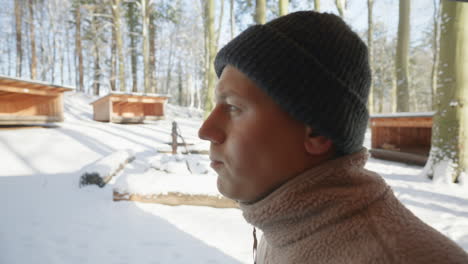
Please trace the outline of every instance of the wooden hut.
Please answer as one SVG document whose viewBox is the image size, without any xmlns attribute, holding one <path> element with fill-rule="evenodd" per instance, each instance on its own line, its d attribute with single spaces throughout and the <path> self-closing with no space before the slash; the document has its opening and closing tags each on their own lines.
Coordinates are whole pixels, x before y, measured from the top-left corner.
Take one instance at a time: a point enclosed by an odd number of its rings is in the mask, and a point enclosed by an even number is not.
<svg viewBox="0 0 468 264">
<path fill-rule="evenodd" d="M 373 157 L 383 159 L 402 162 L 411 164 L 424 165 L 426 162 L 430 151 L 433 119 L 434 112 L 423 112 L 419 113 L 406 113 L 384 114 L 378 114 L 370 116 L 371 132 L 372 139 L 370 152 Z"/>
<path fill-rule="evenodd" d="M 55 85 L 37 81 L 27 80 L 3 76 L 0 76 L 0 125 L 5 125 L 42 124 L 54 122 L 63 122 L 63 92 L 70 91 L 74 88 Z"/>
<path fill-rule="evenodd" d="M 113 92 L 92 102 L 93 108 L 93 120 L 104 122 L 125 123 L 140 123 L 146 120 L 156 120 L 164 118 L 165 110 L 165 105 L 169 97 L 164 95 L 152 94 L 128 93 L 119 93 Z"/>
</svg>

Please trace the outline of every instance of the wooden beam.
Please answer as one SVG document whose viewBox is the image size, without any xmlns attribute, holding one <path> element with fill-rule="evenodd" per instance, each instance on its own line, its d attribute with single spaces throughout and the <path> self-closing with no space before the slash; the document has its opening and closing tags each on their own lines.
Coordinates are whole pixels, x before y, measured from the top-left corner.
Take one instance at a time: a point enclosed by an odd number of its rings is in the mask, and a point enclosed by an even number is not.
<svg viewBox="0 0 468 264">
<path fill-rule="evenodd" d="M 417 165 L 424 166 L 427 161 L 428 157 L 424 155 L 420 155 L 411 153 L 401 152 L 389 150 L 379 149 L 374 149 L 374 148 L 370 150 L 371 156 L 374 158 L 387 160 L 401 162 L 408 164 L 413 164 Z"/>
<path fill-rule="evenodd" d="M 0 101 L 6 101 L 4 100 L 12 101 L 24 99 L 30 97 L 39 97 L 38 95 L 24 94 L 8 92 L 0 92 Z"/>
<path fill-rule="evenodd" d="M 114 102 L 119 102 L 138 103 L 162 103 L 166 100 L 165 99 L 147 98 L 129 97 L 116 97 L 112 96 L 110 100 Z"/>
<path fill-rule="evenodd" d="M 65 91 L 70 91 L 74 88 L 61 86 L 33 80 L 24 80 L 11 77 L 8 77 L 0 76 L 0 85 L 4 86 L 22 88 L 34 89 L 45 90 L 51 90 L 64 92 Z"/>
<path fill-rule="evenodd" d="M 5 81 L 0 81 L 0 85 L 10 86 L 13 87 L 22 88 L 37 89 L 41 87 L 42 85 L 25 82 L 15 81 L 3 82 Z"/>
<path fill-rule="evenodd" d="M 4 79 L 0 79 L 0 84 L 10 85 L 14 83 L 16 82 L 13 80 Z"/>
<path fill-rule="evenodd" d="M 142 123 L 144 120 L 144 116 L 125 117 L 120 116 L 112 116 L 110 120 L 111 122 L 116 123 Z"/>
<path fill-rule="evenodd" d="M 63 121 L 63 117 L 59 116 L 26 116 L 4 115 L 0 115 L 0 125 L 14 125 L 35 124 L 41 124 L 55 122 L 61 122 Z"/>
<path fill-rule="evenodd" d="M 142 194 L 137 194 L 121 193 L 114 191 L 113 194 L 113 201 L 125 201 L 127 200 L 132 201 L 136 201 L 148 203 L 154 203 L 174 206 L 181 205 L 204 206 L 208 206 L 216 208 L 239 208 L 238 203 L 228 198 L 211 195 L 199 194 L 186 194 L 175 192 L 170 192 L 166 194 L 150 194 L 146 195 Z"/>
<path fill-rule="evenodd" d="M 46 91 L 33 89 L 23 88 L 13 87 L 0 84 L 0 91 L 8 92 L 25 94 L 29 94 L 45 96 L 56 96 L 61 92 L 51 91 Z"/>
<path fill-rule="evenodd" d="M 373 118 L 370 120 L 372 128 L 373 127 L 424 127 L 431 128 L 433 123 L 432 121 L 432 117 L 421 117 L 417 118 Z"/>
</svg>

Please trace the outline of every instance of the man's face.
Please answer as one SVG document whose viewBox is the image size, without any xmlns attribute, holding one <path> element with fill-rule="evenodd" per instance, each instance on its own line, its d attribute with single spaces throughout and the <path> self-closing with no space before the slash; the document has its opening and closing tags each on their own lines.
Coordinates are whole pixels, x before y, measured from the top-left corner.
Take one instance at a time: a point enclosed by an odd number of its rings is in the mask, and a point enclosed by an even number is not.
<svg viewBox="0 0 468 264">
<path fill-rule="evenodd" d="M 264 92 L 242 73 L 234 67 L 228 65 L 224 69 L 216 88 L 216 106 L 203 124 L 199 131 L 200 138 L 211 141 L 210 153 L 211 165 L 218 174 L 217 184 L 220 192 L 227 197 L 243 202 L 252 202 L 262 198 L 292 177 L 308 168 L 308 154 L 304 146 L 304 141 L 307 137 L 305 125 L 293 119 L 286 113 Z"/>
</svg>

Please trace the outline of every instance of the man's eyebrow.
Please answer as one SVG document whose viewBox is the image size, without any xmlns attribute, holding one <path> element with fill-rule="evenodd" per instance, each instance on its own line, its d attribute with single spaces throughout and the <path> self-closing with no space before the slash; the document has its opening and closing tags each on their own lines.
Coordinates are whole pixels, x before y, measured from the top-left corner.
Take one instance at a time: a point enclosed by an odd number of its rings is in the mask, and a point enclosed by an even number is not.
<svg viewBox="0 0 468 264">
<path fill-rule="evenodd" d="M 231 90 L 225 90 L 221 88 L 222 89 L 216 89 L 215 92 L 215 100 L 218 101 L 225 101 L 228 97 L 232 97 L 239 98 L 242 97 L 237 93 Z M 220 90 L 222 91 L 219 91 Z"/>
<path fill-rule="evenodd" d="M 230 93 L 216 93 L 215 96 L 215 101 L 218 102 L 225 102 L 229 97 L 233 97 L 234 96 Z"/>
</svg>

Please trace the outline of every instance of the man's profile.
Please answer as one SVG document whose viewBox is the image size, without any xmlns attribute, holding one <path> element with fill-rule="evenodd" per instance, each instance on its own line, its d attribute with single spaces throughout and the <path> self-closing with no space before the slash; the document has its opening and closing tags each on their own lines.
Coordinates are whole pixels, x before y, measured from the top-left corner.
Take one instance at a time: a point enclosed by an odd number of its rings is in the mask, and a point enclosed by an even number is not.
<svg viewBox="0 0 468 264">
<path fill-rule="evenodd" d="M 200 129 L 199 136 L 211 142 L 210 153 L 213 167 L 218 174 L 218 189 L 224 196 L 239 201 L 245 220 L 264 232 L 258 248 L 256 262 L 261 263 L 468 263 L 468 255 L 453 242 L 417 218 L 398 201 L 391 189 L 378 174 L 364 169 L 368 154 L 362 145 L 369 115 L 366 107 L 371 79 L 366 45 L 338 16 L 310 11 L 302 11 L 278 18 L 264 25 L 256 25 L 247 29 L 220 50 L 215 60 L 215 67 L 219 80 L 216 90 L 216 105 Z"/>
</svg>

